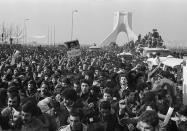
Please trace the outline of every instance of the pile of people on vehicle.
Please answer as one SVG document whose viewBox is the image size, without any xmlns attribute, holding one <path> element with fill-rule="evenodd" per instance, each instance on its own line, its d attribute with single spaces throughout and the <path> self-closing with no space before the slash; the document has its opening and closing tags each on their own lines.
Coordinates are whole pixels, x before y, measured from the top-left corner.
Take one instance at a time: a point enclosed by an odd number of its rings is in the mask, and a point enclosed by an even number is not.
<svg viewBox="0 0 187 131">
<path fill-rule="evenodd" d="M 145 46 L 151 48 L 163 48 L 164 47 L 163 42 L 164 42 L 161 36 L 158 32 L 157 29 L 153 29 L 153 32 L 150 32 L 147 34 L 142 38 L 141 37 L 141 33 L 138 37 L 138 39 L 136 43 L 138 45 L 140 45 Z"/>
<path fill-rule="evenodd" d="M 170 69 L 163 71 L 160 67 L 161 63 L 149 69 L 144 57 L 134 54 L 133 60 L 123 57 L 119 57 L 114 53 L 100 50 L 91 52 L 86 49 L 82 49 L 82 54 L 80 57 L 70 58 L 56 50 L 46 49 L 42 47 L 34 49 L 23 47 L 20 51 L 20 56 L 13 62 L 11 57 L 14 52 L 14 47 L 9 48 L 5 44 L 1 49 L 1 59 L 0 72 L 1 76 L 0 83 L 0 130 L 7 131 L 96 131 L 181 131 L 187 131 L 187 106 L 183 104 L 182 96 L 182 92 L 177 86 L 183 83 L 177 79 L 177 73 Z M 148 44 L 140 38 L 141 44 Z M 170 108 L 175 109 L 171 112 L 167 113 Z M 160 37 L 152 35 L 151 40 L 155 37 Z M 150 36 L 144 37 L 149 40 Z M 153 41 L 152 46 L 155 46 Z"/>
</svg>

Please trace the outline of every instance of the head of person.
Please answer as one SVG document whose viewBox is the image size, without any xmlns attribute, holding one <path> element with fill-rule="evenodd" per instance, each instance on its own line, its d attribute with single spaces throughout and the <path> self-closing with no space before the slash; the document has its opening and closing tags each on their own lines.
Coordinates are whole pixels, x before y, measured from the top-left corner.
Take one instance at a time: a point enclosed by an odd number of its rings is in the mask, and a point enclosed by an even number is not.
<svg viewBox="0 0 187 131">
<path fill-rule="evenodd" d="M 108 120 L 111 114 L 111 105 L 109 101 L 102 101 L 99 106 L 99 108 L 101 115 L 103 119 L 104 120 Z"/>
<path fill-rule="evenodd" d="M 85 80 L 81 80 L 81 90 L 82 94 L 85 94 L 89 93 L 90 85 L 89 87 L 89 82 L 88 81 L 84 79 Z"/>
<path fill-rule="evenodd" d="M 181 121 L 183 122 L 179 123 L 177 130 L 178 128 L 178 131 L 186 131 L 187 127 L 187 121 Z"/>
<path fill-rule="evenodd" d="M 84 63 L 82 69 L 82 70 L 86 71 L 88 67 L 87 63 Z"/>
<path fill-rule="evenodd" d="M 36 70 L 38 73 L 41 72 L 41 66 L 39 65 L 37 65 Z"/>
<path fill-rule="evenodd" d="M 178 111 L 178 114 L 182 115 L 186 117 L 187 117 L 187 106 L 186 105 L 182 105 Z"/>
<path fill-rule="evenodd" d="M 58 77 L 56 76 L 58 75 L 53 75 L 52 78 L 52 80 L 51 80 L 53 84 L 57 84 Z"/>
<path fill-rule="evenodd" d="M 9 95 L 8 96 L 8 107 L 18 108 L 20 103 L 20 98 L 18 94 L 11 94 Z"/>
<path fill-rule="evenodd" d="M 113 94 L 111 89 L 109 88 L 105 88 L 103 92 L 103 99 L 107 101 L 111 101 L 112 99 Z"/>
<path fill-rule="evenodd" d="M 67 88 L 67 87 L 71 85 L 69 84 L 71 84 L 69 79 L 67 78 L 63 78 L 61 84 L 63 88 Z"/>
<path fill-rule="evenodd" d="M 30 72 L 30 67 L 28 66 L 25 67 L 25 72 Z"/>
<path fill-rule="evenodd" d="M 8 83 L 11 85 L 9 86 L 15 86 L 19 89 L 22 88 L 22 83 L 20 78 L 18 77 L 14 77 L 16 78 L 13 78 L 12 82 Z"/>
<path fill-rule="evenodd" d="M 12 74 L 12 69 L 10 68 L 8 68 L 6 72 L 8 74 Z"/>
<path fill-rule="evenodd" d="M 126 96 L 127 100 L 129 103 L 133 103 L 135 101 L 135 97 L 136 93 L 137 92 L 129 91 L 130 90 L 126 91 Z"/>
<path fill-rule="evenodd" d="M 127 85 L 127 79 L 125 74 L 122 74 L 119 76 L 120 80 L 120 85 L 128 86 Z"/>
<path fill-rule="evenodd" d="M 16 87 L 14 86 L 12 86 L 8 88 L 7 94 L 8 98 L 7 96 L 8 100 L 8 106 L 11 107 L 15 108 L 19 107 L 20 102 L 20 98 L 18 94 L 19 94 L 19 93 Z"/>
<path fill-rule="evenodd" d="M 95 77 L 98 77 L 100 74 L 100 69 L 98 68 L 96 68 L 94 74 Z"/>
<path fill-rule="evenodd" d="M 79 92 L 81 90 L 80 83 L 78 80 L 75 80 L 73 83 L 73 89 L 77 92 Z"/>
<path fill-rule="evenodd" d="M 76 131 L 77 130 L 82 130 L 83 127 L 82 126 L 83 113 L 81 109 L 75 109 L 77 108 L 73 109 L 70 111 L 69 120 L 70 125 L 71 129 Z"/>
<path fill-rule="evenodd" d="M 66 88 L 62 93 L 62 99 L 63 97 L 64 104 L 66 107 L 70 107 L 74 105 L 73 104 L 76 102 L 77 96 L 77 94 L 75 90 L 74 89 Z"/>
<path fill-rule="evenodd" d="M 25 67 L 26 66 L 26 62 L 24 61 L 21 62 L 22 67 Z"/>
<path fill-rule="evenodd" d="M 13 72 L 16 77 L 18 74 L 18 69 L 14 69 L 14 72 Z"/>
<path fill-rule="evenodd" d="M 75 44 L 74 43 L 70 43 L 70 48 L 74 48 L 75 46 Z"/>
<path fill-rule="evenodd" d="M 116 67 L 114 67 L 113 70 L 114 73 L 117 73 L 118 72 L 118 68 Z"/>
<path fill-rule="evenodd" d="M 48 67 L 46 65 L 43 70 L 45 74 L 48 74 L 50 71 Z"/>
<path fill-rule="evenodd" d="M 137 127 L 140 131 L 156 131 L 156 130 L 158 127 L 159 122 L 159 118 L 156 111 L 148 110 L 146 111 L 142 114 L 140 116 L 138 120 Z"/>
<path fill-rule="evenodd" d="M 179 128 L 180 123 L 184 122 L 182 121 L 187 121 L 187 106 L 185 105 L 181 105 L 183 106 L 180 106 L 178 111 L 176 112 L 176 116 L 179 118 L 176 122 L 176 123 Z M 182 123 L 181 125 L 183 125 Z"/>
<path fill-rule="evenodd" d="M 85 79 L 88 80 L 92 79 L 93 77 L 91 72 L 87 71 L 85 73 Z"/>
<path fill-rule="evenodd" d="M 138 73 L 136 77 L 136 84 L 140 85 L 141 84 L 145 82 L 145 75 L 142 73 Z"/>
<path fill-rule="evenodd" d="M 45 74 L 44 79 L 44 80 L 49 82 L 50 79 L 50 75 L 49 74 Z"/>
<path fill-rule="evenodd" d="M 50 94 L 49 91 L 49 86 L 48 82 L 44 81 L 43 81 L 40 88 L 40 95 L 43 97 L 45 97 L 49 95 Z"/>
<path fill-rule="evenodd" d="M 32 122 L 33 118 L 35 117 L 37 112 L 38 112 L 38 109 L 34 102 L 28 101 L 26 102 L 22 105 L 22 107 L 21 114 L 23 123 L 26 124 L 30 124 L 28 123 Z"/>
<path fill-rule="evenodd" d="M 57 68 L 57 66 L 55 65 L 52 66 L 52 71 L 55 72 Z"/>
<path fill-rule="evenodd" d="M 130 71 L 128 74 L 128 81 L 134 81 L 136 77 L 136 71 Z"/>
<path fill-rule="evenodd" d="M 27 87 L 28 91 L 32 91 L 36 90 L 36 83 L 32 80 L 31 79 L 28 83 L 28 85 L 27 86 L 29 87 Z"/>
<path fill-rule="evenodd" d="M 96 86 L 92 86 L 90 89 L 90 96 L 97 97 L 99 96 L 101 92 L 100 91 L 100 87 Z"/>
<path fill-rule="evenodd" d="M 59 69 L 58 69 L 54 72 L 54 76 L 55 75 L 58 77 L 60 77 L 62 73 L 63 72 Z"/>
<path fill-rule="evenodd" d="M 83 71 L 82 70 L 82 66 L 80 64 L 78 68 L 79 72 Z"/>
</svg>

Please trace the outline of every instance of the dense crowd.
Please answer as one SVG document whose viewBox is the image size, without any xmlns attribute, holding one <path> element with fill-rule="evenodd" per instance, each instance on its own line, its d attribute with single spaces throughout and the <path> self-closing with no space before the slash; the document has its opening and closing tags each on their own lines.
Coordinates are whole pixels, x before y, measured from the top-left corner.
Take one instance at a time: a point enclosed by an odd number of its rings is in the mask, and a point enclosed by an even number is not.
<svg viewBox="0 0 187 131">
<path fill-rule="evenodd" d="M 160 63 L 150 69 L 146 62 L 147 58 L 142 56 L 134 50 L 133 57 L 117 56 L 118 50 L 114 49 L 109 51 L 105 50 L 91 51 L 85 48 L 81 49 L 82 54 L 78 57 L 70 58 L 58 48 L 36 47 L 30 47 L 7 45 L 2 44 L 0 52 L 0 73 L 1 77 L 0 82 L 0 130 L 7 131 L 96 131 L 183 131 L 187 131 L 187 106 L 183 105 L 181 88 L 179 88 L 182 84 L 182 78 L 179 79 L 177 68 L 168 67 L 167 69 L 163 70 Z M 127 45 L 129 50 L 135 48 L 141 44 L 154 47 L 163 40 L 158 34 L 153 32 L 143 38 L 139 37 L 139 41 Z M 22 53 L 13 61 L 15 50 L 18 50 Z M 170 108 L 174 109 L 170 117 L 167 113 Z M 154 40 L 158 40 L 155 46 Z"/>
</svg>

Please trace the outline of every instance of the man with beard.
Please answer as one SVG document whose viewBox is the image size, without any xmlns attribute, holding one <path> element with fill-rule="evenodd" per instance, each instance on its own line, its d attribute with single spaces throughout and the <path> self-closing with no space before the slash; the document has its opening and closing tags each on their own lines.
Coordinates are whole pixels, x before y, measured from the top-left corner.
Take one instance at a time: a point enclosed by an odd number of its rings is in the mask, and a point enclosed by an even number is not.
<svg viewBox="0 0 187 131">
<path fill-rule="evenodd" d="M 14 87 L 9 87 L 8 91 L 7 95 L 8 93 L 8 106 L 4 108 L 1 112 L 3 119 L 5 119 L 4 123 L 5 121 L 5 123 L 2 128 L 7 129 L 14 128 L 13 115 L 15 112 L 19 112 L 20 110 L 20 98 L 17 91 L 15 90 L 18 88 Z"/>
<path fill-rule="evenodd" d="M 62 96 L 63 100 L 60 104 L 61 112 L 62 115 L 63 113 L 63 121 L 61 118 L 61 125 L 67 125 L 67 121 L 68 119 L 69 113 L 73 108 L 81 106 L 79 105 L 81 104 L 77 104 L 77 94 L 75 90 L 73 89 L 68 88 L 66 89 L 62 92 Z"/>
<path fill-rule="evenodd" d="M 82 81 L 81 79 L 81 91 L 80 96 L 80 100 L 85 106 L 87 103 L 87 101 L 89 97 L 89 93 L 90 89 L 89 82 L 87 80 L 83 79 Z"/>
<path fill-rule="evenodd" d="M 70 111 L 69 122 L 70 124 L 66 126 L 61 127 L 58 131 L 87 131 L 87 126 L 85 125 L 81 122 L 83 117 L 83 112 L 79 109 L 75 109 L 77 108 L 73 109 Z"/>
<path fill-rule="evenodd" d="M 105 131 L 122 131 L 122 127 L 118 124 L 118 122 L 117 118 L 115 114 L 112 114 L 111 109 L 111 105 L 109 101 L 102 101 L 99 106 L 100 114 L 100 121 L 94 126 L 101 125 L 104 127 Z"/>
<path fill-rule="evenodd" d="M 45 121 L 45 123 L 39 119 L 37 117 L 38 113 L 36 112 L 38 112 L 37 107 L 33 102 L 29 101 L 28 101 L 22 105 L 21 118 L 22 116 L 23 125 L 21 129 L 21 131 L 48 131 L 49 129 L 49 121 Z"/>
<path fill-rule="evenodd" d="M 113 98 L 113 94 L 112 89 L 108 88 L 105 88 L 103 92 L 103 99 L 100 100 L 100 102 L 105 101 L 109 101 L 111 105 L 111 109 L 112 113 L 116 113 L 116 112 L 118 109 L 118 102 L 115 98 L 114 96 Z"/>
<path fill-rule="evenodd" d="M 143 131 L 160 131 L 159 124 L 159 118 L 157 114 L 157 112 L 149 110 L 147 111 L 146 111 L 142 114 L 140 116 L 138 120 L 137 126 L 136 126 L 138 130 Z"/>
</svg>

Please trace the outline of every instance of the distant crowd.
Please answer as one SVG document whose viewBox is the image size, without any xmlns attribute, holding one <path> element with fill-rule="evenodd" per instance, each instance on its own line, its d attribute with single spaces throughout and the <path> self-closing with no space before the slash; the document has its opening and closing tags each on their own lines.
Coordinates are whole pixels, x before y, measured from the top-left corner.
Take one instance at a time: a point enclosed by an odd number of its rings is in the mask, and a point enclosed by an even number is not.
<svg viewBox="0 0 187 131">
<path fill-rule="evenodd" d="M 183 104 L 181 86 L 183 80 L 178 72 L 179 68 L 175 68 L 167 67 L 164 71 L 161 67 L 161 63 L 150 68 L 147 63 L 147 57 L 143 57 L 136 50 L 140 45 L 155 48 L 164 46 L 162 38 L 155 28 L 152 33 L 149 33 L 143 37 L 140 34 L 136 42 L 130 42 L 122 48 L 127 51 L 131 51 L 133 57 L 125 56 L 117 56 L 121 49 L 117 48 L 90 51 L 88 48 L 81 48 L 81 56 L 71 58 L 67 56 L 65 50 L 58 47 L 29 47 L 21 45 L 12 45 L 4 44 L 0 45 L 0 110 L 0 130 L 5 131 L 187 131 L 187 106 Z"/>
</svg>

